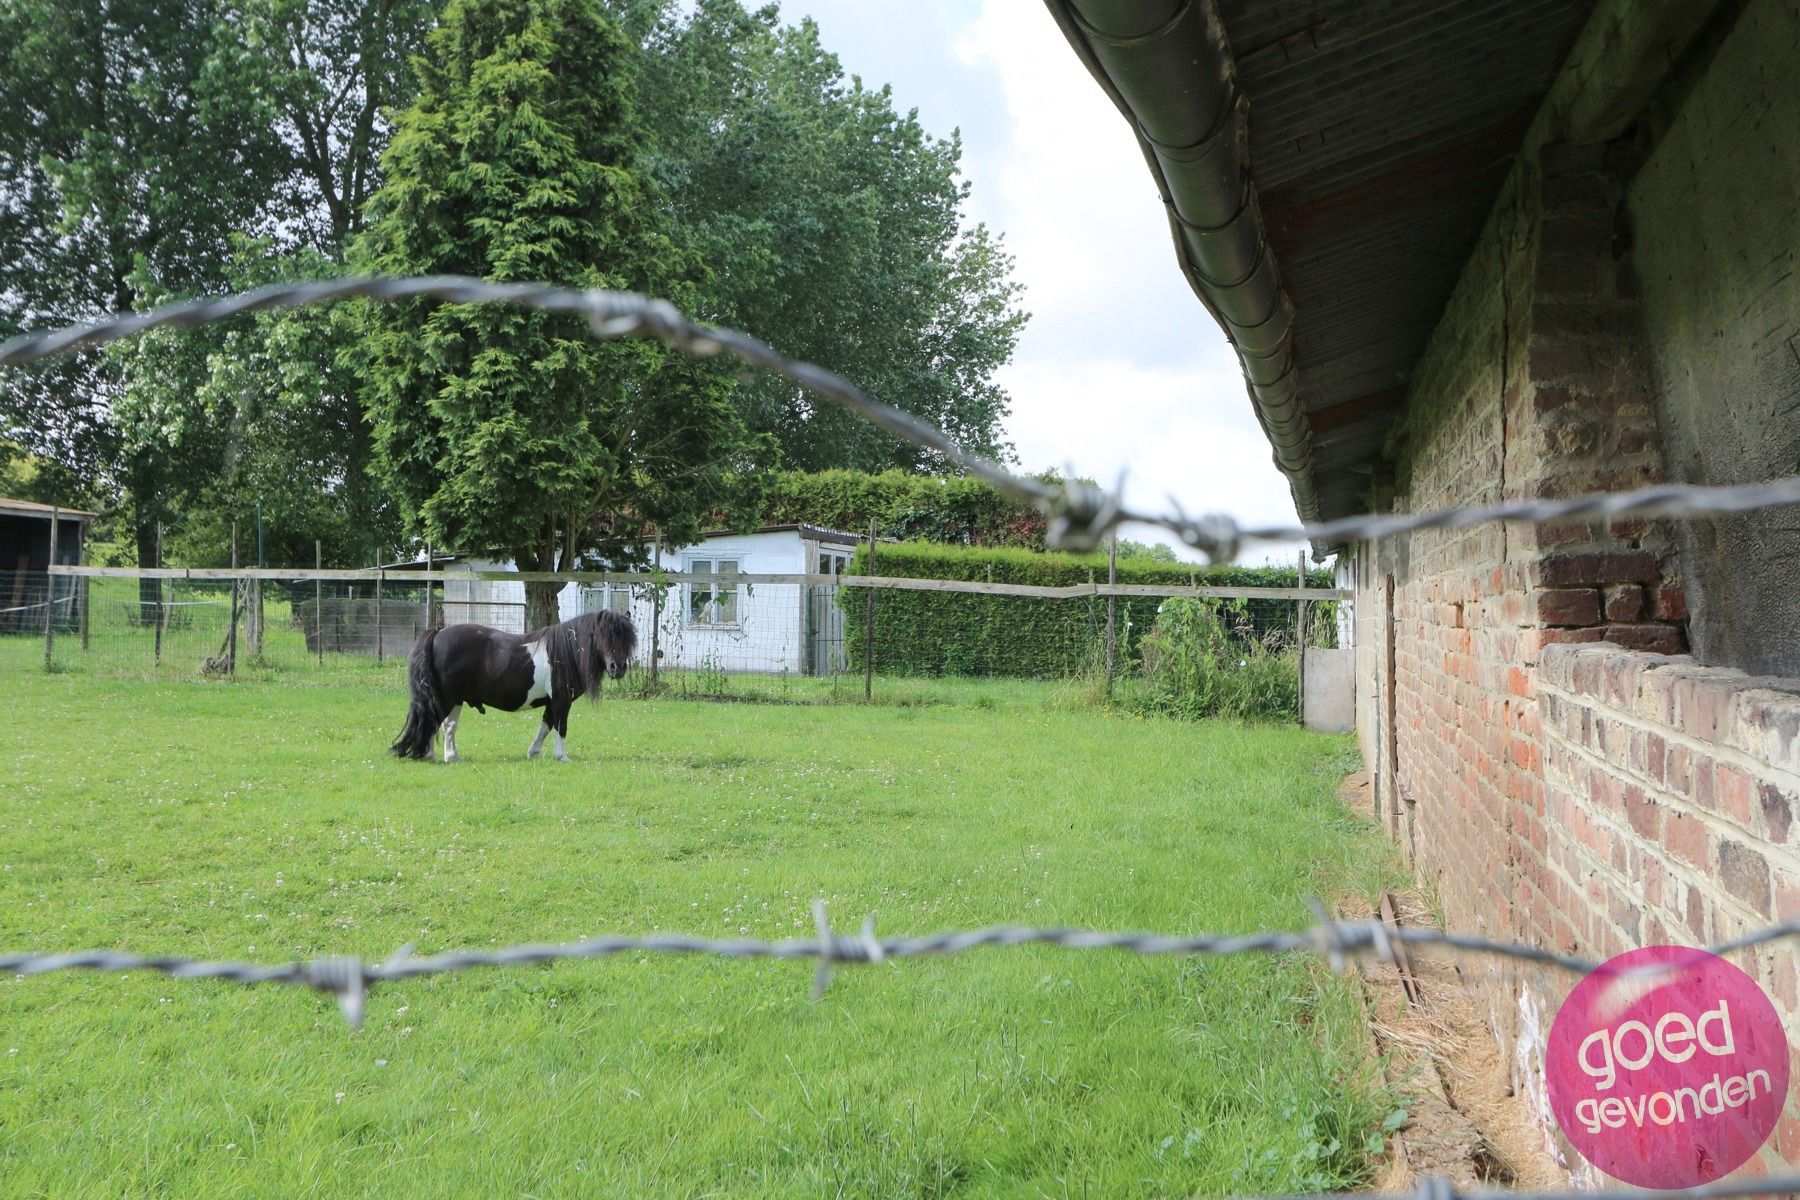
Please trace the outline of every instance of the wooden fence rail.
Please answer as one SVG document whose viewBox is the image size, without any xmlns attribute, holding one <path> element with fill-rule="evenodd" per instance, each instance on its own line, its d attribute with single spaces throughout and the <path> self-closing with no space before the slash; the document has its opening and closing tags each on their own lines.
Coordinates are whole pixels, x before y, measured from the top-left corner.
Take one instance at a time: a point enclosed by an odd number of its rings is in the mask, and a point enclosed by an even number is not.
<svg viewBox="0 0 1800 1200">
<path fill-rule="evenodd" d="M 1238 587 L 1081 583 L 1064 586 L 1047 586 L 901 577 L 812 574 L 708 574 L 669 572 L 562 572 L 444 571 L 355 569 L 183 568 L 131 568 L 60 565 L 50 569 L 53 575 L 95 578 L 174 579 L 199 581 L 266 580 L 305 582 L 380 582 L 386 585 L 458 582 L 551 582 L 585 584 L 665 584 L 688 583 L 760 585 L 833 585 L 1056 599 L 1117 596 L 1329 601 L 1351 599 L 1351 591 L 1327 588 Z"/>
</svg>

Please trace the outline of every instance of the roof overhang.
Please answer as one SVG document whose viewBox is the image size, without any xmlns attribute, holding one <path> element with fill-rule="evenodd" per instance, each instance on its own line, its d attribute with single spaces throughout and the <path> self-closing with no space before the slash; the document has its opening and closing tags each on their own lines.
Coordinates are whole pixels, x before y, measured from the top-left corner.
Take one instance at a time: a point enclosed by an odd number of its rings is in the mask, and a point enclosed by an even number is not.
<svg viewBox="0 0 1800 1200">
<path fill-rule="evenodd" d="M 29 501 L 6 498 L 0 498 L 0 515 L 44 519 L 55 518 L 83 524 L 95 518 L 98 514 L 84 510 L 65 508 Z"/>
<path fill-rule="evenodd" d="M 1074 49 L 1132 126 L 1165 203 L 1181 269 L 1234 346 L 1258 417 L 1304 522 L 1329 520 L 1362 512 L 1387 433 L 1405 400 L 1406 385 L 1497 196 L 1515 153 L 1593 5 L 1585 0 L 1386 0 L 1045 0 Z"/>
</svg>

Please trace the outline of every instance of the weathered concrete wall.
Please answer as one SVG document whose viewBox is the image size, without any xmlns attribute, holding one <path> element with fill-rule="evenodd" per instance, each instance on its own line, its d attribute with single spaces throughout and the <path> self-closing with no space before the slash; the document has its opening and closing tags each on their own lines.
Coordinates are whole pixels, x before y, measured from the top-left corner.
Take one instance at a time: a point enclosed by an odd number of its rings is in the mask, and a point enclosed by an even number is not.
<svg viewBox="0 0 1800 1200">
<path fill-rule="evenodd" d="M 1353 686 L 1354 650 L 1347 648 L 1313 648 L 1306 651 L 1303 686 L 1304 708 L 1302 719 L 1304 728 L 1313 732 L 1334 733 L 1348 732 L 1352 727 L 1355 703 L 1355 691 Z"/>
<path fill-rule="evenodd" d="M 1686 71 L 1671 82 L 1650 125 L 1664 128 L 1630 186 L 1627 208 L 1654 380 L 1653 394 L 1670 477 L 1687 483 L 1728 484 L 1794 474 L 1800 467 L 1800 177 L 1800 6 L 1789 0 L 1758 0 L 1694 51 Z M 1680 524 L 1677 533 L 1686 575 L 1696 584 L 1689 596 L 1693 649 L 1699 660 L 1758 672 L 1800 675 L 1800 514 L 1791 508 Z"/>
</svg>

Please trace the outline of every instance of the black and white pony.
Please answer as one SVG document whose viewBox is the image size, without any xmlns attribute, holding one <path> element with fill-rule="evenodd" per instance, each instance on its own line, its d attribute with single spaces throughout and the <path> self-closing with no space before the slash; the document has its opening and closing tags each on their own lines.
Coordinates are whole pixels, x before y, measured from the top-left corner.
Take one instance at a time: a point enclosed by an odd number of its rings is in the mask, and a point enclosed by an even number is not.
<svg viewBox="0 0 1800 1200">
<path fill-rule="evenodd" d="M 460 624 L 422 634 L 411 653 L 408 670 L 411 702 L 404 727 L 391 748 L 394 755 L 417 759 L 430 758 L 436 733 L 442 728 L 444 762 L 459 761 L 454 738 L 462 704 L 484 711 L 489 706 L 511 713 L 525 707 L 544 708 L 540 727 L 525 756 L 537 757 L 548 733 L 555 733 L 554 757 L 568 762 L 564 744 L 570 707 L 579 695 L 597 700 L 604 674 L 616 680 L 624 675 L 636 645 L 636 632 L 628 617 L 609 611 L 581 615 L 561 624 L 517 635 L 474 624 Z"/>
</svg>

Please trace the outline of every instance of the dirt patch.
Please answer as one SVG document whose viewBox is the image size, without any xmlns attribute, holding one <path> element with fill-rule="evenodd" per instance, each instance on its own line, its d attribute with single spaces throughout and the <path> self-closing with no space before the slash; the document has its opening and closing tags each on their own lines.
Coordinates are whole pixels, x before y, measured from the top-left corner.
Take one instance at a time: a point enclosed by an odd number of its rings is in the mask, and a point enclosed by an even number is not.
<svg viewBox="0 0 1800 1200">
<path fill-rule="evenodd" d="M 1569 1178 L 1549 1153 L 1524 1104 L 1511 1090 L 1508 1070 L 1453 959 L 1426 947 L 1408 947 L 1409 972 L 1373 959 L 1360 964 L 1374 1042 L 1390 1084 L 1405 1097 L 1410 1118 L 1393 1139 L 1375 1182 L 1377 1192 L 1409 1192 L 1422 1177 L 1448 1178 L 1460 1187 L 1511 1187 L 1529 1190 L 1557 1190 L 1569 1187 Z M 1401 925 L 1434 926 L 1436 917 L 1420 891 L 1392 893 L 1394 915 Z M 1374 819 L 1372 795 L 1366 772 L 1348 776 L 1339 787 L 1340 798 L 1361 815 Z M 1337 908 L 1347 918 L 1364 920 L 1378 915 L 1364 899 L 1350 897 Z"/>
</svg>

